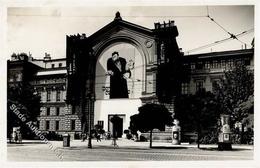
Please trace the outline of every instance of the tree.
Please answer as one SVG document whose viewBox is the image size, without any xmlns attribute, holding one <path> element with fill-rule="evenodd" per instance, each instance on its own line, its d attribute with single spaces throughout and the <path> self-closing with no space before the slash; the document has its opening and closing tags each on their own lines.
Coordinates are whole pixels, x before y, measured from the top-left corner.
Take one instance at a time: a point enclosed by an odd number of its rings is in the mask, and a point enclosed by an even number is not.
<svg viewBox="0 0 260 168">
<path fill-rule="evenodd" d="M 27 126 L 26 123 L 19 118 L 12 108 L 10 108 L 12 105 L 16 107 L 20 114 L 21 113 L 26 118 L 26 122 L 30 121 L 35 122 L 37 122 L 37 117 L 39 116 L 40 108 L 40 98 L 29 83 L 17 83 L 17 84 L 10 86 L 8 86 L 7 99 L 7 131 L 8 137 L 12 131 L 13 126 L 14 127 L 21 127 L 21 131 L 24 138 L 31 138 L 34 136 L 33 134 Z"/>
<path fill-rule="evenodd" d="M 197 139 L 198 149 L 200 146 L 200 140 L 202 136 L 202 132 L 206 131 L 209 132 L 215 129 L 216 129 L 217 123 L 218 117 L 219 119 L 219 114 L 217 109 L 217 105 L 215 101 L 214 96 L 211 92 L 207 92 L 204 90 L 200 90 L 194 95 L 181 95 L 183 96 L 176 97 L 175 104 L 175 115 L 174 117 L 180 120 L 181 129 L 190 132 L 196 131 L 197 133 Z"/>
<path fill-rule="evenodd" d="M 231 116 L 231 126 L 235 126 L 233 125 L 238 122 L 242 124 L 242 131 L 243 129 L 243 125 L 244 125 L 243 120 L 251 113 L 253 113 L 254 99 L 253 101 L 254 87 L 254 75 L 252 70 L 248 69 L 248 67 L 241 61 L 236 61 L 233 68 L 229 70 L 224 72 L 224 74 L 223 79 L 222 79 L 217 83 L 213 86 L 214 93 L 220 106 L 220 109 L 219 109 L 222 113 L 227 114 Z M 242 133 L 243 135 L 243 130 Z"/>
<path fill-rule="evenodd" d="M 130 128 L 131 132 L 135 132 L 138 130 L 142 132 L 150 132 L 150 148 L 152 148 L 152 133 L 153 129 L 165 130 L 165 125 L 171 126 L 172 124 L 173 126 L 173 120 L 172 115 L 165 106 L 157 104 L 146 104 L 138 108 L 139 113 L 134 115 L 130 117 L 131 121 L 130 122 Z"/>
</svg>

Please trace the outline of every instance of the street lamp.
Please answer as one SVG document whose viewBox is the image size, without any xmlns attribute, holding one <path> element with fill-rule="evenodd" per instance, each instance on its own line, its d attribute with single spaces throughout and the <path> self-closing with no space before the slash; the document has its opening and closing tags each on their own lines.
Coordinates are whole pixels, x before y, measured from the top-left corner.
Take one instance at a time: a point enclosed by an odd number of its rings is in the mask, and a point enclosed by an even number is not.
<svg viewBox="0 0 260 168">
<path fill-rule="evenodd" d="M 92 142 L 91 126 L 91 113 L 93 109 L 93 104 L 92 104 L 94 100 L 94 98 L 93 94 L 90 94 L 87 99 L 88 109 L 88 129 L 89 135 L 88 144 L 88 148 L 92 148 L 92 144 L 91 140 Z"/>
</svg>

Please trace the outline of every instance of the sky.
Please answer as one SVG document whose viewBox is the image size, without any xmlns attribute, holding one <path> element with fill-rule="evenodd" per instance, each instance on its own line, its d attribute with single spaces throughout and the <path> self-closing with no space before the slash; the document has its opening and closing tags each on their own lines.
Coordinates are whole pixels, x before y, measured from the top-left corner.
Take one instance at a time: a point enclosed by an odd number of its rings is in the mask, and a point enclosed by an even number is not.
<svg viewBox="0 0 260 168">
<path fill-rule="evenodd" d="M 179 47 L 187 54 L 193 54 L 229 50 L 242 49 L 243 44 L 247 42 L 247 48 L 251 48 L 251 43 L 254 37 L 254 6 L 232 5 L 234 6 L 143 6 L 116 6 L 104 7 L 105 6 L 86 7 L 13 7 L 8 8 L 7 23 L 7 43 L 8 47 L 7 54 L 10 55 L 13 53 L 30 52 L 34 58 L 43 58 L 45 52 L 51 54 L 52 58 L 62 58 L 66 57 L 66 35 L 71 35 L 79 33 L 85 33 L 88 37 L 104 26 L 110 23 L 114 18 L 117 11 L 121 13 L 122 19 L 148 28 L 153 29 L 155 22 L 160 22 L 174 20 L 179 32 L 177 39 Z M 233 40 L 201 50 L 195 52 L 191 52 L 192 49 L 221 40 L 231 37 L 228 33 L 223 30 L 220 26 L 232 34 L 238 34 L 250 30 L 248 34 L 237 38 L 240 40 Z M 210 20 L 207 15 L 214 19 L 219 25 Z"/>
</svg>

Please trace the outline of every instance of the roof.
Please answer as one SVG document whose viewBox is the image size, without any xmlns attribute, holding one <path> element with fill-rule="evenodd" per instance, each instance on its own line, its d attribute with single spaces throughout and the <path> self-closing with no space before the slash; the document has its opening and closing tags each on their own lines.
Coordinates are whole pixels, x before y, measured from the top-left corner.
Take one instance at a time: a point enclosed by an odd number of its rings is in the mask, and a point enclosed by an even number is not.
<svg viewBox="0 0 260 168">
<path fill-rule="evenodd" d="M 135 24 L 132 23 L 121 19 L 114 19 L 114 20 L 102 28 L 100 29 L 90 36 L 89 37 L 90 40 L 95 40 L 95 38 L 101 34 L 105 33 L 114 28 L 119 27 L 125 27 L 136 31 L 141 32 L 147 35 L 153 35 L 153 31 L 151 29 Z"/>
<path fill-rule="evenodd" d="M 61 70 L 55 70 L 45 71 L 41 71 L 37 72 L 36 76 L 40 76 L 51 75 L 55 75 L 66 74 L 67 72 L 67 70 L 65 69 Z"/>
<path fill-rule="evenodd" d="M 184 58 L 187 59 L 205 59 L 210 58 L 223 57 L 227 57 L 241 55 L 248 55 L 252 54 L 253 57 L 254 49 L 243 49 L 241 50 L 234 50 L 226 51 L 214 52 L 198 54 L 189 55 L 185 55 Z"/>
<path fill-rule="evenodd" d="M 33 59 L 32 62 L 34 61 L 38 61 L 49 62 L 62 61 L 66 61 L 66 60 L 65 56 L 64 58 L 60 58 L 47 60 L 41 59 Z"/>
</svg>

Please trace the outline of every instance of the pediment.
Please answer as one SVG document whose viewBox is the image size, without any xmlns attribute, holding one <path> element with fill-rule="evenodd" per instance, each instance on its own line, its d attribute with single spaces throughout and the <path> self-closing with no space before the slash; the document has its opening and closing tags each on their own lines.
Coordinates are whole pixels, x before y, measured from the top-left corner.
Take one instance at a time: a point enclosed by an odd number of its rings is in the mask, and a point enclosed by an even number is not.
<svg viewBox="0 0 260 168">
<path fill-rule="evenodd" d="M 101 40 L 103 40 L 110 37 L 120 33 L 125 32 L 132 34 L 137 34 L 135 35 L 141 36 L 150 37 L 150 38 L 154 36 L 152 30 L 126 21 L 121 19 L 119 20 L 115 20 L 111 22 L 96 32 L 90 36 L 89 35 L 89 39 L 92 43 L 93 44 L 97 43 Z"/>
</svg>

